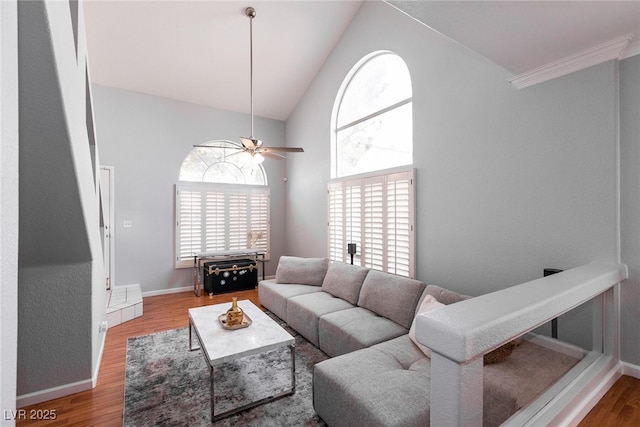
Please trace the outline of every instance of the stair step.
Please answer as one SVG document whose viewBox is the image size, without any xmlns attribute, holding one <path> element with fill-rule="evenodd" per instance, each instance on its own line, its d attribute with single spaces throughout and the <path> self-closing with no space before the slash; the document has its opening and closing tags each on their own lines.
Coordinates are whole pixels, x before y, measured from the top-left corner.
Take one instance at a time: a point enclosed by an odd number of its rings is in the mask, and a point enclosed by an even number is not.
<svg viewBox="0 0 640 427">
<path fill-rule="evenodd" d="M 108 329 L 117 325 L 136 318 L 142 316 L 143 312 L 143 300 L 140 285 L 132 285 L 112 287 L 108 298 L 107 315 Z"/>
</svg>

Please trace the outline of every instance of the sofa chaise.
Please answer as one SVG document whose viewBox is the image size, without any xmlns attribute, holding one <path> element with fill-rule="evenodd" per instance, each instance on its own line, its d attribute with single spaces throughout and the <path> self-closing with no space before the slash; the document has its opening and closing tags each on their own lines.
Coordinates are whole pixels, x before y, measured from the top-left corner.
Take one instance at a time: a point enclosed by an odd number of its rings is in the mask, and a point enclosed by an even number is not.
<svg viewBox="0 0 640 427">
<path fill-rule="evenodd" d="M 421 311 L 459 302 L 470 297 L 433 285 L 427 286 L 422 282 L 350 264 L 332 263 L 323 258 L 303 258 L 284 256 L 279 261 L 275 278 L 259 282 L 258 291 L 261 304 L 332 358 L 315 365 L 313 377 L 313 405 L 319 416 L 330 426 L 429 426 L 430 364 L 430 351 L 415 340 L 412 324 L 415 317 Z M 574 365 L 578 359 L 520 339 L 518 345 L 512 343 L 485 356 L 484 376 L 483 421 L 484 426 L 499 425 L 545 390 Z"/>
</svg>

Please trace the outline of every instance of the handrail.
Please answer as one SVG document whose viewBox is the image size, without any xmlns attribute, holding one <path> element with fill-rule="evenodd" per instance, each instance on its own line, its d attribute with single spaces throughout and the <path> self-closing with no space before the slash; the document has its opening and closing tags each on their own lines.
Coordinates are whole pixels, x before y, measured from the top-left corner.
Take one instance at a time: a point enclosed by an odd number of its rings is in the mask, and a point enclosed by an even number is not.
<svg viewBox="0 0 640 427">
<path fill-rule="evenodd" d="M 612 263 L 591 263 L 576 268 L 467 300 L 418 315 L 416 319 L 416 339 L 432 350 L 431 365 L 432 376 L 431 389 L 431 425 L 482 425 L 482 400 L 477 397 L 482 395 L 482 355 L 600 295 L 628 277 L 627 265 Z"/>
<path fill-rule="evenodd" d="M 572 309 L 602 293 L 616 284 L 627 278 L 627 268 L 624 264 L 604 263 L 591 263 L 579 267 L 495 292 L 472 298 L 444 308 L 427 312 L 418 316 L 416 326 L 416 338 L 424 345 L 454 361 L 464 363 L 482 355 Z"/>
</svg>

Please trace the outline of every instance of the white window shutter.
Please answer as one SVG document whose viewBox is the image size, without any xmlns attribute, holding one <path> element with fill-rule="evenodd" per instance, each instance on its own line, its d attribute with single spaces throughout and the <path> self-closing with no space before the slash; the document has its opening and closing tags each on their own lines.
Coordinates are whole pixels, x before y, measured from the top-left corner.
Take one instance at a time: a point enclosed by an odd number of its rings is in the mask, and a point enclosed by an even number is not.
<svg viewBox="0 0 640 427">
<path fill-rule="evenodd" d="M 225 193 L 221 191 L 209 190 L 204 190 L 205 200 L 205 216 L 204 225 L 205 229 L 204 234 L 205 238 L 204 251 L 199 252 L 212 252 L 225 250 L 226 238 L 226 220 L 225 197 Z"/>
<path fill-rule="evenodd" d="M 268 188 L 204 183 L 193 184 L 181 183 L 176 185 L 176 268 L 193 266 L 193 256 L 197 254 L 233 250 L 258 249 L 265 251 L 265 259 L 269 260 L 270 242 L 270 192 Z"/>
<path fill-rule="evenodd" d="M 342 250 L 346 257 L 351 257 L 347 253 L 346 243 L 354 243 L 357 245 L 354 257 L 354 264 L 362 265 L 362 261 L 361 257 L 362 251 L 362 223 L 363 225 L 362 211 L 363 203 L 362 198 L 363 194 L 362 189 L 362 184 L 359 179 L 358 181 L 350 181 L 346 182 L 345 195 L 345 201 L 346 223 L 345 227 L 346 235 L 346 242 L 343 246 Z"/>
<path fill-rule="evenodd" d="M 347 243 L 357 243 L 357 253 L 354 259 L 354 264 L 408 277 L 415 278 L 415 234 L 414 219 L 415 213 L 414 169 L 399 172 L 348 180 L 334 180 L 328 184 L 328 247 L 329 258 L 334 261 L 348 262 L 350 257 L 347 253 Z"/>
<path fill-rule="evenodd" d="M 387 271 L 398 275 L 414 277 L 414 265 L 412 257 L 414 243 L 413 234 L 414 223 L 413 194 L 413 177 L 410 172 L 391 175 L 387 177 Z"/>
<path fill-rule="evenodd" d="M 197 253 L 201 251 L 202 241 L 202 195 L 199 190 L 178 190 L 176 194 L 177 206 L 176 213 L 178 234 L 177 245 L 177 259 L 180 260 L 191 258 Z"/>
<path fill-rule="evenodd" d="M 328 249 L 329 255 L 329 259 L 341 262 L 345 262 L 345 257 L 344 253 L 345 249 L 344 235 L 345 231 L 344 200 L 343 182 L 337 183 L 330 183 L 328 191 L 328 239 L 329 245 Z"/>
<path fill-rule="evenodd" d="M 231 192 L 228 195 L 227 207 L 228 205 L 228 239 L 229 245 L 228 249 L 233 250 L 243 249 L 248 247 L 248 242 L 247 231 L 249 227 L 249 216 L 247 198 L 248 200 L 247 193 L 237 192 Z"/>
<path fill-rule="evenodd" d="M 258 189 L 253 189 L 250 199 L 250 212 L 248 234 L 248 248 L 263 250 L 268 253 L 270 249 L 268 244 L 270 233 L 270 215 L 269 202 L 270 196 L 268 191 L 262 191 Z"/>
<path fill-rule="evenodd" d="M 377 270 L 386 271 L 385 258 L 386 243 L 385 234 L 385 208 L 384 187 L 382 177 L 375 177 L 364 180 L 364 205 L 363 209 L 364 235 L 362 254 L 364 261 L 364 266 Z"/>
</svg>

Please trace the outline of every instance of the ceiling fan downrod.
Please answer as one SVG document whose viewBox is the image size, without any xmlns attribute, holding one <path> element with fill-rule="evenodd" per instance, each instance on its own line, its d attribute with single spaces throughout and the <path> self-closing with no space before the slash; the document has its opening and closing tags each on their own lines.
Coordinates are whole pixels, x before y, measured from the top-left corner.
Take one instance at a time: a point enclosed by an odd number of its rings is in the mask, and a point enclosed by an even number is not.
<svg viewBox="0 0 640 427">
<path fill-rule="evenodd" d="M 250 102 L 251 124 L 251 128 L 250 139 L 254 140 L 254 144 L 258 144 L 257 143 L 254 136 L 254 112 L 253 89 L 253 24 L 253 20 L 256 15 L 256 10 L 252 7 L 247 7 L 245 11 L 246 16 L 250 18 Z"/>
</svg>

